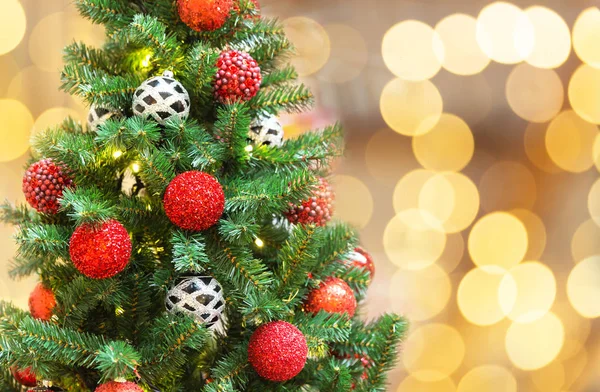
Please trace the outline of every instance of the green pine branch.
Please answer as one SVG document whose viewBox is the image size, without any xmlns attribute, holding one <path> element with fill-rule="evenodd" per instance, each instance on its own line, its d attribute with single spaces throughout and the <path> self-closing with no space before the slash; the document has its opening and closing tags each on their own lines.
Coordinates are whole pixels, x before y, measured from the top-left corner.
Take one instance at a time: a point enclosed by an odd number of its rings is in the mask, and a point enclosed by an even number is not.
<svg viewBox="0 0 600 392">
<path fill-rule="evenodd" d="M 75 187 L 73 188 L 68 188 L 63 191 L 63 196 L 60 202 L 62 211 L 66 211 L 68 216 L 74 221 L 77 226 L 87 223 L 91 223 L 104 222 L 108 220 L 116 218 L 117 209 L 112 200 L 104 193 L 95 187 L 84 188 L 82 187 Z"/>
<path fill-rule="evenodd" d="M 98 24 L 103 24 L 110 30 L 122 28 L 126 26 L 130 23 L 135 11 L 129 6 L 130 2 L 123 0 L 75 0 L 75 4 L 81 14 L 94 22 Z"/>
<path fill-rule="evenodd" d="M 209 258 L 205 251 L 206 246 L 204 236 L 198 233 L 193 234 L 179 230 L 174 233 L 171 243 L 173 247 L 173 256 L 172 261 L 176 271 L 183 273 L 187 272 L 196 273 L 201 273 L 205 271 L 210 262 Z"/>
<path fill-rule="evenodd" d="M 250 101 L 250 107 L 254 110 L 262 110 L 272 114 L 276 114 L 281 111 L 288 112 L 300 112 L 309 109 L 313 103 L 313 95 L 307 87 L 300 83 L 299 85 L 283 86 L 262 89 L 258 91 L 257 95 Z"/>
</svg>

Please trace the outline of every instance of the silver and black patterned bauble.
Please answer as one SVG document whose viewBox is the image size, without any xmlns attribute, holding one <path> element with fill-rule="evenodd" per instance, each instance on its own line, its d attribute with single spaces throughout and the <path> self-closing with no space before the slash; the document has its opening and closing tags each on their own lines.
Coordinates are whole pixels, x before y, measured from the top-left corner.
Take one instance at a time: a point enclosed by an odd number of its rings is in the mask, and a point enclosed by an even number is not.
<svg viewBox="0 0 600 392">
<path fill-rule="evenodd" d="M 92 132 L 96 132 L 99 126 L 103 125 L 107 120 L 114 116 L 119 115 L 119 112 L 110 109 L 98 107 L 94 104 L 92 104 L 89 110 L 87 120 L 88 130 Z"/>
<path fill-rule="evenodd" d="M 153 77 L 143 82 L 137 89 L 134 94 L 132 107 L 135 115 L 142 117 L 151 118 L 163 126 L 168 120 L 178 118 L 184 121 L 189 116 L 190 106 L 190 99 L 188 93 L 181 83 L 173 78 L 173 73 L 169 71 L 165 71 L 162 76 Z"/>
<path fill-rule="evenodd" d="M 266 145 L 279 147 L 283 144 L 284 130 L 276 116 L 268 114 L 261 114 L 251 122 L 250 129 L 248 133 L 248 137 L 251 142 L 256 145 Z"/>
<path fill-rule="evenodd" d="M 131 168 L 127 168 L 121 175 L 119 179 L 120 184 L 121 192 L 130 197 L 143 197 L 147 196 L 146 187 L 139 175 L 135 174 Z"/>
<path fill-rule="evenodd" d="M 175 313 L 179 312 L 193 316 L 200 323 L 209 328 L 217 324 L 221 317 L 225 307 L 225 301 L 222 287 L 216 279 L 210 276 L 195 276 L 193 277 L 184 277 L 172 288 L 168 291 L 166 299 L 166 307 L 169 312 Z"/>
</svg>

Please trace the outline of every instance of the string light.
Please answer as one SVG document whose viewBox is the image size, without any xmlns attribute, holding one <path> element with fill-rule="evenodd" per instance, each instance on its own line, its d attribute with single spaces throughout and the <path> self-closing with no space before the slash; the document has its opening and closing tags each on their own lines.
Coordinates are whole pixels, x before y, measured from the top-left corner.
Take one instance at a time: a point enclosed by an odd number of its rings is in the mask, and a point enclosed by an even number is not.
<svg viewBox="0 0 600 392">
<path fill-rule="evenodd" d="M 250 152 L 254 151 L 253 150 L 253 146 L 252 145 L 248 145 L 245 147 L 245 151 Z"/>
<path fill-rule="evenodd" d="M 255 240 L 255 243 L 257 247 L 262 248 L 264 245 L 264 241 L 261 239 L 257 237 Z"/>
<path fill-rule="evenodd" d="M 138 173 L 140 171 L 140 167 L 139 163 L 135 162 L 137 163 L 133 163 L 131 167 L 133 172 L 134 173 Z"/>
<path fill-rule="evenodd" d="M 150 63 L 150 60 L 152 56 L 151 54 L 147 54 L 143 61 L 142 60 L 141 66 L 145 68 L 149 67 Z"/>
</svg>

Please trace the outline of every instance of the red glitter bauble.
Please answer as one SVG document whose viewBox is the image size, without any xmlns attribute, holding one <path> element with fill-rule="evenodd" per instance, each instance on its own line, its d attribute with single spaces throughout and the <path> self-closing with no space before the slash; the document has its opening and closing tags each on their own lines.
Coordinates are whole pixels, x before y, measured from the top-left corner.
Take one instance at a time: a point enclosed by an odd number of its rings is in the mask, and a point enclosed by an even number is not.
<svg viewBox="0 0 600 392">
<path fill-rule="evenodd" d="M 357 303 L 353 291 L 347 283 L 341 279 L 334 277 L 329 277 L 324 281 L 315 289 L 310 292 L 304 304 L 304 310 L 315 314 L 322 310 L 331 313 L 340 313 L 338 314 L 348 313 L 350 317 L 354 316 L 357 307 Z"/>
<path fill-rule="evenodd" d="M 357 268 L 364 269 L 368 270 L 370 274 L 370 278 L 373 279 L 375 272 L 375 267 L 374 262 L 372 257 L 364 248 L 360 247 L 356 247 L 352 253 L 350 254 L 349 263 L 353 266 Z"/>
<path fill-rule="evenodd" d="M 323 178 L 319 178 L 319 183 L 315 189 L 312 197 L 298 205 L 291 204 L 289 209 L 286 213 L 288 220 L 292 223 L 310 224 L 313 223 L 319 226 L 323 226 L 330 220 L 333 213 L 333 206 L 334 196 L 333 191 L 329 183 Z"/>
<path fill-rule="evenodd" d="M 70 240 L 70 257 L 76 268 L 87 277 L 95 279 L 103 279 L 111 277 L 122 271 L 128 265 L 132 250 L 132 245 L 131 240 L 127 231 L 122 224 L 115 220 L 111 220 L 97 225 L 88 224 L 84 224 L 78 227 L 74 232 Z"/>
<path fill-rule="evenodd" d="M 62 197 L 64 189 L 72 185 L 72 181 L 66 173 L 67 170 L 60 164 L 56 164 L 50 159 L 43 159 L 31 165 L 23 176 L 22 187 L 23 192 L 28 203 L 39 212 L 47 214 L 56 214 L 59 209 L 58 199 Z"/>
<path fill-rule="evenodd" d="M 262 77 L 260 68 L 255 60 L 247 53 L 234 50 L 228 50 L 222 52 L 217 62 L 217 71 L 214 81 L 214 94 L 216 99 L 220 102 L 225 104 L 242 100 L 243 101 L 249 100 L 256 95 L 262 82 Z"/>
<path fill-rule="evenodd" d="M 95 392 L 142 392 L 144 391 L 141 387 L 134 383 L 129 381 L 123 382 L 112 381 L 99 385 L 95 390 Z"/>
<path fill-rule="evenodd" d="M 14 366 L 10 368 L 12 374 L 17 382 L 22 385 L 30 387 L 33 387 L 37 385 L 37 380 L 35 375 L 30 367 L 21 370 Z"/>
<path fill-rule="evenodd" d="M 302 371 L 307 360 L 308 350 L 306 339 L 300 330 L 295 326 L 287 322 L 281 321 L 275 321 L 260 326 L 253 334 L 250 339 L 248 350 L 248 360 L 258 374 L 258 375 L 267 380 L 280 382 L 290 380 Z"/>
<path fill-rule="evenodd" d="M 233 0 L 177 0 L 178 12 L 181 20 L 192 29 L 196 31 L 211 31 L 221 28 L 226 21 L 233 6 Z"/>
<path fill-rule="evenodd" d="M 207 229 L 217 223 L 223 213 L 225 201 L 224 194 L 222 187 L 215 177 L 203 172 L 197 171 L 188 171 L 177 176 L 171 181 L 166 190 L 163 201 L 166 214 L 171 221 L 176 225 L 184 229 L 194 231 L 199 231 Z"/>
<path fill-rule="evenodd" d="M 52 317 L 54 307 L 56 306 L 56 301 L 53 291 L 45 287 L 42 283 L 38 283 L 30 295 L 28 301 L 30 313 L 34 318 L 47 321 Z"/>
</svg>

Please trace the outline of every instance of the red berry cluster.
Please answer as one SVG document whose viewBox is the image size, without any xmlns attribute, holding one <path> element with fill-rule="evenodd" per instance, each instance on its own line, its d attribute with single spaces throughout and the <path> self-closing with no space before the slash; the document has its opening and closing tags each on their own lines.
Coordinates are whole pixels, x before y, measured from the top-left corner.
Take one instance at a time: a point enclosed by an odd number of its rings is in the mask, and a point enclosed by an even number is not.
<svg viewBox="0 0 600 392">
<path fill-rule="evenodd" d="M 224 104 L 241 100 L 245 101 L 249 100 L 256 95 L 262 82 L 262 77 L 260 68 L 255 60 L 247 53 L 234 50 L 228 50 L 222 52 L 217 62 L 217 71 L 214 82 L 214 90 L 215 98 L 220 102 Z"/>
<path fill-rule="evenodd" d="M 61 164 L 55 164 L 50 158 L 41 160 L 31 165 L 26 172 L 23 178 L 22 185 L 22 189 L 29 204 L 39 212 L 47 214 L 56 214 L 59 209 L 58 199 L 62 197 L 65 188 L 72 186 L 72 181 L 66 172 L 66 170 Z"/>
<path fill-rule="evenodd" d="M 211 31 L 221 28 L 226 21 L 233 6 L 233 0 L 213 0 L 209 1 L 203 0 L 177 0 L 178 12 L 181 20 L 192 29 L 196 31 Z"/>
<path fill-rule="evenodd" d="M 330 220 L 333 213 L 333 207 L 334 195 L 330 184 L 324 179 L 320 177 L 318 185 L 312 197 L 298 205 L 290 204 L 290 208 L 286 215 L 289 221 L 293 223 L 309 224 L 313 223 L 319 226 L 323 226 Z"/>
</svg>

